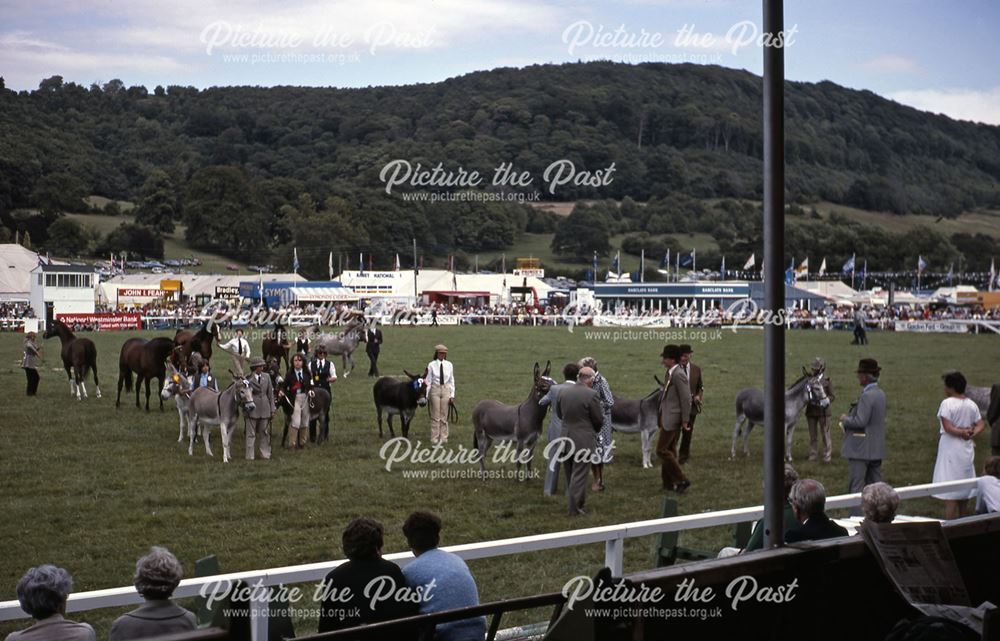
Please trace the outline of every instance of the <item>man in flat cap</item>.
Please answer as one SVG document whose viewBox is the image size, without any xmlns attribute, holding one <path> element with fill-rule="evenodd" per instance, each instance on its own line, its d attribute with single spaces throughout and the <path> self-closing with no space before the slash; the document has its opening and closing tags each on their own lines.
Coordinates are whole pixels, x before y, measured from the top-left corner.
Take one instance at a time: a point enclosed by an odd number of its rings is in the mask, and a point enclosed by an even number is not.
<svg viewBox="0 0 1000 641">
<path fill-rule="evenodd" d="M 821 435 L 823 448 L 823 462 L 830 462 L 832 454 L 832 443 L 830 429 L 831 408 L 834 397 L 832 382 L 825 372 L 825 361 L 819 357 L 815 357 L 811 363 L 812 375 L 818 378 L 824 393 L 823 398 L 810 397 L 806 407 L 805 414 L 807 419 L 810 439 L 810 448 L 809 461 L 815 461 L 818 457 L 818 444 Z"/>
<path fill-rule="evenodd" d="M 435 348 L 434 359 L 428 363 L 425 378 L 425 382 L 428 390 L 427 395 L 430 408 L 431 426 L 431 442 L 435 445 L 447 443 L 449 433 L 448 416 L 449 407 L 454 404 L 455 392 L 454 370 L 453 365 L 447 358 L 448 348 L 442 344 L 437 344 Z"/>
<path fill-rule="evenodd" d="M 881 481 L 881 464 L 885 454 L 885 430 L 886 398 L 878 383 L 881 371 L 876 359 L 860 359 L 857 371 L 858 382 L 863 389 L 858 401 L 851 406 L 849 413 L 841 416 L 840 421 L 844 431 L 841 455 L 848 460 L 848 493 L 858 493 L 868 484 Z M 851 510 L 852 515 L 862 515 L 859 507 Z"/>
</svg>

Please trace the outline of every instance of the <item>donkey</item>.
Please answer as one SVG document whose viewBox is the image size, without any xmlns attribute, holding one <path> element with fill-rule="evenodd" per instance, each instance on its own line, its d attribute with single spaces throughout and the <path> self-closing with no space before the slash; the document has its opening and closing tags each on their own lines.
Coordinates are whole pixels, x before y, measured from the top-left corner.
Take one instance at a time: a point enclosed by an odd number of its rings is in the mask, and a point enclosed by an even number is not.
<svg viewBox="0 0 1000 641">
<path fill-rule="evenodd" d="M 210 425 L 220 425 L 223 448 L 223 462 L 228 463 L 230 459 L 230 444 L 239 414 L 240 405 L 247 412 L 254 411 L 255 405 L 249 383 L 243 375 L 231 372 L 236 380 L 220 393 L 205 387 L 196 388 L 190 395 L 187 411 L 187 420 L 189 428 L 189 455 L 193 455 L 194 440 L 199 425 L 205 425 L 204 438 L 206 453 L 210 456 L 214 456 L 210 446 Z"/>
<path fill-rule="evenodd" d="M 660 397 L 662 393 L 662 384 L 658 387 L 641 399 L 635 400 L 627 399 L 614 395 L 614 405 L 612 409 L 612 430 L 622 433 L 630 434 L 638 432 L 641 436 L 642 450 L 642 468 L 652 468 L 653 437 L 658 426 L 658 413 Z"/>
<path fill-rule="evenodd" d="M 408 438 L 409 427 L 417 406 L 424 407 L 427 403 L 427 388 L 423 376 L 417 376 L 403 370 L 409 380 L 401 380 L 391 377 L 380 377 L 373 386 L 373 396 L 376 409 L 380 438 L 383 438 L 382 419 L 382 413 L 385 408 L 390 436 L 394 437 L 392 419 L 393 415 L 399 415 L 402 426 L 402 437 Z"/>
<path fill-rule="evenodd" d="M 516 472 L 520 475 L 521 452 L 526 449 L 529 451 L 526 464 L 527 471 L 530 472 L 534 446 L 541 432 L 543 423 L 548 407 L 539 406 L 539 401 L 555 382 L 549 376 L 552 364 L 548 361 L 544 372 L 540 372 L 539 365 L 536 361 L 533 371 L 533 384 L 526 400 L 518 405 L 507 405 L 495 400 L 481 400 L 473 409 L 472 417 L 474 428 L 473 448 L 479 450 L 481 472 L 485 474 L 485 455 L 493 441 L 517 441 L 515 466 Z"/>
<path fill-rule="evenodd" d="M 356 350 L 363 337 L 365 323 L 363 318 L 353 318 L 344 328 L 342 332 L 335 334 L 319 334 L 316 339 L 316 347 L 323 346 L 331 357 L 338 355 L 342 356 L 342 368 L 345 378 L 354 370 L 353 354 Z"/>
<path fill-rule="evenodd" d="M 799 414 L 809 402 L 820 403 L 826 396 L 819 376 L 810 374 L 804 367 L 802 375 L 785 391 L 785 404 L 784 419 L 786 439 L 785 460 L 792 461 L 792 448 L 795 423 Z M 743 454 L 749 457 L 748 437 L 755 424 L 764 424 L 764 395 L 761 390 L 754 388 L 745 388 L 738 393 L 736 399 L 736 420 L 732 438 L 731 459 L 735 459 L 737 439 L 742 431 L 743 441 Z M 744 430 L 743 423 L 748 422 Z"/>
<path fill-rule="evenodd" d="M 171 363 L 167 363 L 167 375 L 160 393 L 161 401 L 174 398 L 179 417 L 179 433 L 178 442 L 182 442 L 186 426 L 190 435 L 193 430 L 188 424 L 188 408 L 193 387 L 192 381 Z"/>
<path fill-rule="evenodd" d="M 96 398 L 100 399 L 102 395 L 99 384 L 97 366 L 97 352 L 95 344 L 89 338 L 77 338 L 71 330 L 62 322 L 58 320 L 52 320 L 43 335 L 45 340 L 58 335 L 61 343 L 61 358 L 70 383 L 71 395 L 75 395 L 78 401 L 88 396 L 84 380 L 88 371 L 92 371 L 96 390 Z"/>
<path fill-rule="evenodd" d="M 139 338 L 130 338 L 122 345 L 119 361 L 119 374 L 117 390 L 116 408 L 120 406 L 120 399 L 123 387 L 129 394 L 133 388 L 133 372 L 136 376 L 135 385 L 135 404 L 137 408 L 141 407 L 139 394 L 141 386 L 145 382 L 146 399 L 145 410 L 149 412 L 150 382 L 153 378 L 158 380 L 160 388 L 163 388 L 166 376 L 165 361 L 173 354 L 175 347 L 172 338 L 158 337 L 150 340 Z M 163 398 L 161 394 L 160 410 L 163 411 Z"/>
</svg>

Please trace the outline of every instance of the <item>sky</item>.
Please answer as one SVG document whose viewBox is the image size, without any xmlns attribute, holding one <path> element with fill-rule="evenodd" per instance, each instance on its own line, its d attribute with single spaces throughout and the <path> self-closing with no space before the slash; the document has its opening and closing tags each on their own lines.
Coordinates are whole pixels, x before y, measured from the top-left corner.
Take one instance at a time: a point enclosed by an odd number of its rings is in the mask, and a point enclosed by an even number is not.
<svg viewBox="0 0 1000 641">
<path fill-rule="evenodd" d="M 553 0 L 172 0 L 0 0 L 0 73 L 9 89 L 35 89 L 41 79 L 54 75 L 86 86 L 119 77 L 126 85 L 167 86 L 290 85 L 356 87 L 433 82 L 479 70 L 600 59 L 630 62 L 693 62 L 761 72 L 761 8 L 759 0 L 606 0 L 588 3 Z M 908 105 L 960 119 L 1000 125 L 1000 3 L 996 0 L 787 0 L 784 43 L 787 79 L 801 81 L 829 80 L 848 87 L 867 90 Z"/>
</svg>

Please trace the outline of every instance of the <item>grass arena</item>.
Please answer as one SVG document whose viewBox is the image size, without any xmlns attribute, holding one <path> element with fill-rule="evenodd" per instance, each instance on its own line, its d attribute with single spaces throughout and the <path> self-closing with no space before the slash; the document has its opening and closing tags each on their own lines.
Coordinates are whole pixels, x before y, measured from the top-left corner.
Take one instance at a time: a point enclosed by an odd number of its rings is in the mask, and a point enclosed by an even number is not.
<svg viewBox="0 0 1000 641">
<path fill-rule="evenodd" d="M 233 461 L 224 465 L 218 427 L 212 427 L 213 459 L 199 441 L 189 457 L 186 442 L 177 443 L 178 417 L 172 400 L 160 412 L 157 388 L 148 413 L 134 407 L 134 397 L 123 392 L 121 409 L 115 409 L 119 349 L 127 337 L 173 336 L 171 332 L 89 332 L 96 344 L 103 397 L 99 400 L 88 377 L 89 398 L 77 402 L 61 367 L 58 339 L 43 340 L 45 358 L 38 397 L 25 398 L 20 334 L 0 334 L 0 387 L 3 391 L 0 468 L 4 484 L 0 578 L 3 600 L 15 599 L 14 586 L 27 567 L 46 561 L 71 571 L 78 591 L 129 585 L 136 559 L 155 543 L 173 550 L 191 577 L 195 559 L 216 553 L 224 573 L 342 558 L 339 536 L 349 521 L 363 515 L 380 520 L 386 528 L 385 553 L 407 550 L 400 526 L 413 509 L 431 509 L 443 518 L 442 546 L 658 518 L 662 499 L 658 468 L 642 470 L 639 435 L 615 435 L 615 461 L 606 472 L 607 491 L 587 494 L 587 516 L 567 518 L 564 496 L 544 497 L 541 476 L 522 481 L 512 478 L 514 463 L 496 464 L 488 454 L 488 475 L 480 478 L 473 463 L 400 462 L 385 470 L 363 347 L 355 355 L 355 373 L 345 378 L 338 357 L 329 442 L 297 452 L 279 448 L 283 416 L 275 416 L 273 460 L 244 461 L 242 417 L 232 443 Z M 659 354 L 665 342 L 691 342 L 706 382 L 704 412 L 698 419 L 686 472 L 694 484 L 678 501 L 681 514 L 761 504 L 763 432 L 759 425 L 750 436 L 750 458 L 729 459 L 736 392 L 763 383 L 763 332 L 704 329 L 617 329 L 460 326 L 456 327 L 385 327 L 380 369 L 385 376 L 422 371 L 436 343 L 446 343 L 454 366 L 460 419 L 452 425 L 448 447 L 472 448 L 471 408 L 482 398 L 517 404 L 529 394 L 533 364 L 551 361 L 556 380 L 564 363 L 593 355 L 616 395 L 639 399 L 654 389 L 653 374 L 662 376 Z M 941 373 L 959 368 L 973 385 L 991 385 L 997 378 L 1000 337 L 989 335 L 943 335 L 872 332 L 869 346 L 851 346 L 849 332 L 788 331 L 786 361 L 789 384 L 814 356 L 824 357 L 835 388 L 834 418 L 845 412 L 860 392 L 854 373 L 859 357 L 876 357 L 883 369 L 880 383 L 888 398 L 887 456 L 883 465 L 884 480 L 896 486 L 931 482 L 938 441 L 937 409 L 942 397 Z M 594 574 L 603 564 L 603 545 L 594 545 L 469 562 L 483 602 L 561 589 L 569 577 Z M 809 463 L 807 422 L 801 415 L 796 426 L 793 453 L 799 475 L 819 479 L 831 495 L 846 492 L 847 464 L 838 456 L 841 432 L 834 426 L 834 461 Z M 708 551 L 730 543 L 730 528 L 684 532 L 681 545 Z M 626 541 L 625 571 L 649 567 L 653 540 Z M 931 498 L 904 503 L 901 513 L 942 516 L 944 504 Z M 86 616 L 102 639 L 122 609 L 89 611 Z M 410 441 L 430 444 L 427 409 L 419 409 L 411 427 Z M 212 363 L 222 385 L 229 383 L 229 357 L 216 353 Z M 295 626 L 300 635 L 316 629 L 307 606 Z M 987 432 L 979 437 L 975 467 L 979 470 L 989 450 Z M 249 333 L 254 355 L 260 355 L 260 330 Z M 535 470 L 541 472 L 544 434 L 536 447 Z M 0 624 L 0 635 L 23 626 L 23 621 Z M 525 612 L 506 623 L 545 619 Z"/>
</svg>

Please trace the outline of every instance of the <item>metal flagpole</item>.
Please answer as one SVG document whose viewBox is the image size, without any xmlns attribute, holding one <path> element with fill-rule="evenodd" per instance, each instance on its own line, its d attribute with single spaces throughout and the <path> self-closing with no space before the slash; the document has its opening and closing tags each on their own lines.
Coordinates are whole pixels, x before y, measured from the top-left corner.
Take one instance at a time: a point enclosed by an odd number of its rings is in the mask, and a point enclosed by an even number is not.
<svg viewBox="0 0 1000 641">
<path fill-rule="evenodd" d="M 783 116 L 784 48 L 776 46 L 763 46 L 763 105 L 764 269 L 773 276 L 764 281 L 764 309 L 776 320 L 784 313 L 785 283 L 780 276 L 783 272 L 784 222 L 784 127 Z M 764 326 L 764 391 L 765 446 L 764 457 L 764 548 L 783 545 L 784 464 L 785 368 L 784 358 L 785 348 L 784 325 L 771 322 Z M 783 0 L 763 0 L 763 33 L 778 43 L 783 28 Z"/>
</svg>

